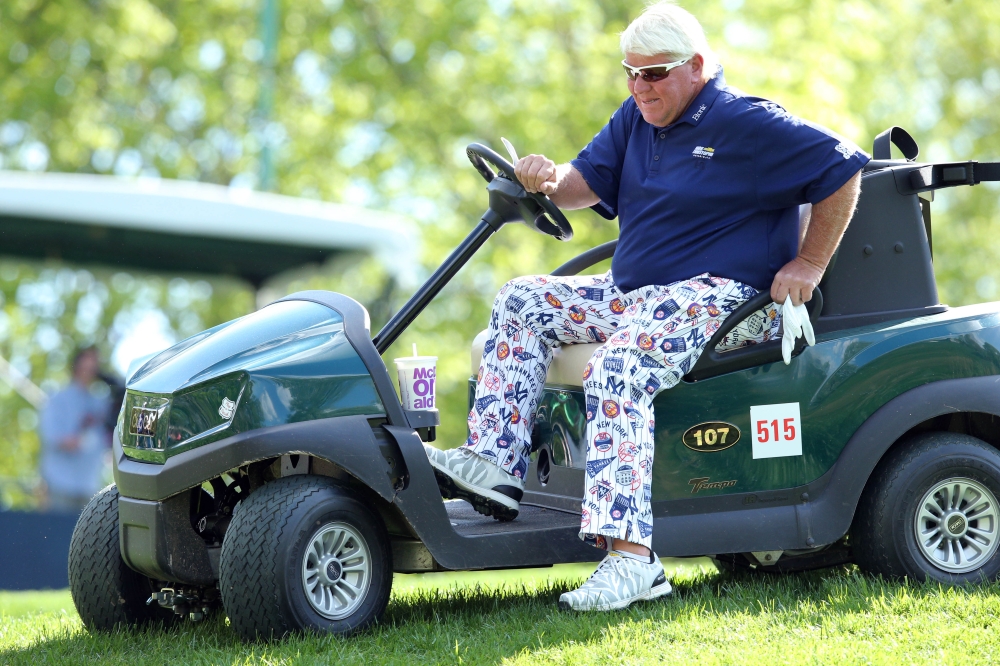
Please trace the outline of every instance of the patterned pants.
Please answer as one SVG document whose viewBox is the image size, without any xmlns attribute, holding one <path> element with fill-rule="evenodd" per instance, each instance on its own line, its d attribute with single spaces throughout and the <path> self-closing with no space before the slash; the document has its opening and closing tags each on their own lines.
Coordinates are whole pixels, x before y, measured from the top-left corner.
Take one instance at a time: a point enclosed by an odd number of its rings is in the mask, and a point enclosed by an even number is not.
<svg viewBox="0 0 1000 666">
<path fill-rule="evenodd" d="M 673 387 L 691 368 L 725 317 L 757 292 L 752 286 L 707 274 L 665 286 L 648 286 L 623 294 L 614 285 L 610 271 L 603 276 L 533 276 L 517 278 L 504 285 L 494 301 L 487 340 L 478 374 L 474 405 L 468 416 L 470 435 L 465 446 L 521 479 L 527 471 L 532 425 L 554 348 L 560 344 L 603 343 L 594 353 L 582 377 L 586 398 L 588 451 L 580 538 L 606 548 L 614 537 L 650 547 L 653 522 L 650 501 L 654 448 L 654 397 L 662 390 Z M 780 320 L 772 304 L 740 324 L 720 346 L 720 350 L 775 338 Z"/>
</svg>

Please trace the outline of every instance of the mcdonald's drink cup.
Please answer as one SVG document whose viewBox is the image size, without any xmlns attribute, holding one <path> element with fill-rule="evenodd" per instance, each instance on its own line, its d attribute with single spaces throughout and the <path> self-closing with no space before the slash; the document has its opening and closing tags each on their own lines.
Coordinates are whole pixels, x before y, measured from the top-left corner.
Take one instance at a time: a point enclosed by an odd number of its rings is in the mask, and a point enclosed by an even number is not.
<svg viewBox="0 0 1000 666">
<path fill-rule="evenodd" d="M 436 356 L 418 356 L 414 352 L 414 356 L 394 359 L 396 364 L 402 404 L 403 408 L 409 410 L 417 410 L 432 409 L 436 407 L 435 400 Z"/>
</svg>

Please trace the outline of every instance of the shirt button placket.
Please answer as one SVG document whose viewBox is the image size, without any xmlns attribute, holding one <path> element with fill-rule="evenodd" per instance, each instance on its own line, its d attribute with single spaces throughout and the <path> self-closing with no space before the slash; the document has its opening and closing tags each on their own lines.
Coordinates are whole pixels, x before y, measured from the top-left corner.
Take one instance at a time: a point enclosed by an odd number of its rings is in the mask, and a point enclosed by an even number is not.
<svg viewBox="0 0 1000 666">
<path fill-rule="evenodd" d="M 650 173 L 654 173 L 658 171 L 659 164 L 658 163 L 660 160 L 660 155 L 654 154 L 652 159 L 654 163 L 650 165 Z M 666 135 L 666 132 L 660 132 L 656 135 L 658 139 L 665 139 Z"/>
</svg>

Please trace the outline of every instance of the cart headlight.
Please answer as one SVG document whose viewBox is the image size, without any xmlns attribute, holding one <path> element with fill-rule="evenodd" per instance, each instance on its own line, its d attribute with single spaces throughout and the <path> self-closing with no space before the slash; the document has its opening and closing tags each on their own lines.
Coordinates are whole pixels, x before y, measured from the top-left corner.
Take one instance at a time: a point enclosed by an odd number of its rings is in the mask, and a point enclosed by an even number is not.
<svg viewBox="0 0 1000 666">
<path fill-rule="evenodd" d="M 201 385 L 187 391 L 170 396 L 147 394 L 130 391 L 126 394 L 119 433 L 123 447 L 129 456 L 154 462 L 164 462 L 167 449 L 185 450 L 224 436 L 235 420 L 247 381 L 246 374 L 239 373 Z"/>
<path fill-rule="evenodd" d="M 142 450 L 153 450 L 162 451 L 165 446 L 165 430 L 163 421 L 169 406 L 169 398 L 161 395 L 147 394 L 128 392 L 125 400 L 123 414 L 123 426 L 119 433 L 124 447 Z"/>
</svg>

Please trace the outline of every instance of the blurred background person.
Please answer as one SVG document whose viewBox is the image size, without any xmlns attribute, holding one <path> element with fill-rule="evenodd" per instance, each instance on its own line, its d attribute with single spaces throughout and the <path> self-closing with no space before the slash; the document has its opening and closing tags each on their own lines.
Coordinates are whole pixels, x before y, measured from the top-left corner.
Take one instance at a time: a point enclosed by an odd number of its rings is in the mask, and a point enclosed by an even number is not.
<svg viewBox="0 0 1000 666">
<path fill-rule="evenodd" d="M 100 379 L 100 360 L 96 348 L 88 347 L 78 351 L 74 358 L 72 382 L 52 396 L 40 412 L 39 433 L 42 449 L 40 471 L 47 488 L 47 508 L 53 511 L 80 511 L 94 494 L 103 486 L 107 452 L 111 443 L 108 415 L 112 408 L 108 392 L 103 386 L 95 387 L 95 383 Z"/>
</svg>

